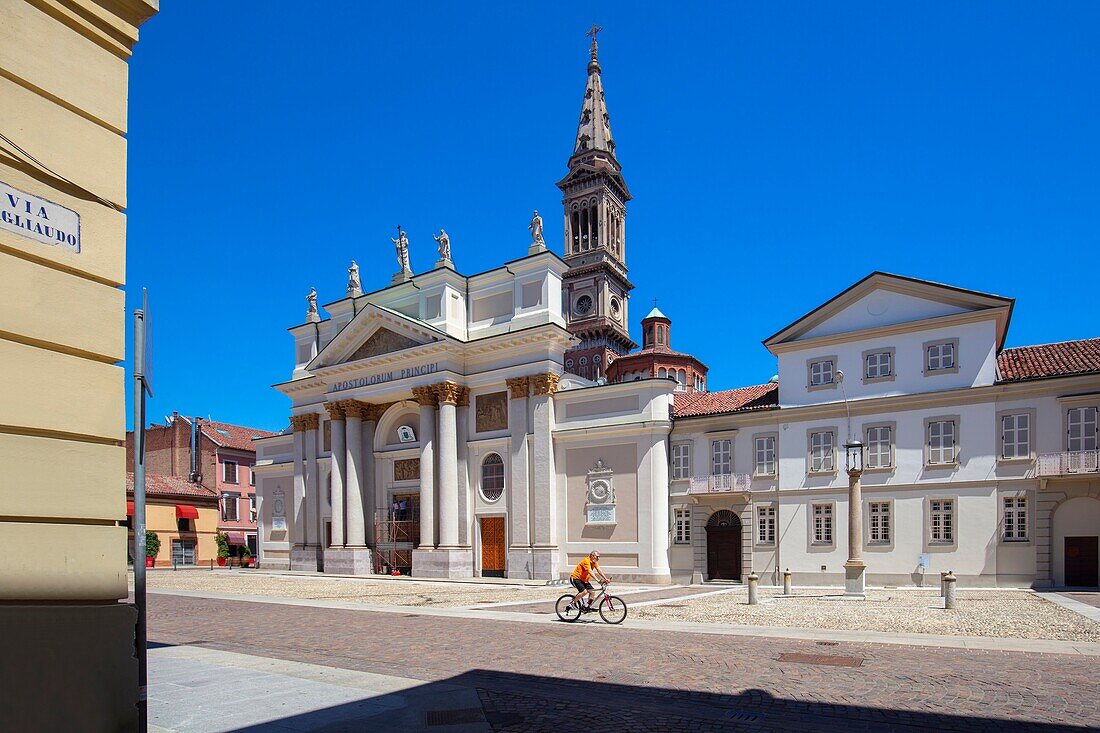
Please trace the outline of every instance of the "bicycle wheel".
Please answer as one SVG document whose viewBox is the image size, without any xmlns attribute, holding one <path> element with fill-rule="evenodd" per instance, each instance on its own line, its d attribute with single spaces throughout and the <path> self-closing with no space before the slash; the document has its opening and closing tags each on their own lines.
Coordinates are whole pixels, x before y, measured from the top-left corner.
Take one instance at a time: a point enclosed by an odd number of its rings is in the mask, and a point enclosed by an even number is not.
<svg viewBox="0 0 1100 733">
<path fill-rule="evenodd" d="M 555 610 L 558 617 L 561 621 L 571 622 L 576 621 L 579 617 L 582 611 L 576 606 L 570 606 L 573 599 L 573 595 L 562 595 L 556 602 Z"/>
<path fill-rule="evenodd" d="M 627 615 L 627 607 L 624 601 L 620 598 L 616 596 L 608 596 L 600 603 L 599 612 L 601 617 L 606 623 L 613 624 L 619 624 L 623 622 Z"/>
</svg>

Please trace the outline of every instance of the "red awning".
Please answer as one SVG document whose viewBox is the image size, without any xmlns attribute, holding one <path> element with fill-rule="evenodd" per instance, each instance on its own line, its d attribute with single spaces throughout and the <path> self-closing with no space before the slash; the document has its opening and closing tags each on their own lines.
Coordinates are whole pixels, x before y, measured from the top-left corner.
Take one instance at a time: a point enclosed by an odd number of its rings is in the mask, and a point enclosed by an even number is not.
<svg viewBox="0 0 1100 733">
<path fill-rule="evenodd" d="M 126 512 L 127 516 L 134 516 L 134 501 L 127 501 Z"/>
<path fill-rule="evenodd" d="M 188 505 L 176 505 L 176 515 L 177 519 L 198 519 L 199 516 L 198 511 L 194 506 Z"/>
<path fill-rule="evenodd" d="M 247 545 L 246 535 L 244 532 L 230 531 L 226 532 L 228 544 L 233 545 Z"/>
</svg>

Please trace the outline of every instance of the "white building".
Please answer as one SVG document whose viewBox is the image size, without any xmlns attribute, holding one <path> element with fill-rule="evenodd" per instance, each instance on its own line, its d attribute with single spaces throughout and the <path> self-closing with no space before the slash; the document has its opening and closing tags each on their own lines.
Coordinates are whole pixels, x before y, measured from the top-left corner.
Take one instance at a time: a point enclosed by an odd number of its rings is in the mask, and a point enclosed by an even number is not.
<svg viewBox="0 0 1100 733">
<path fill-rule="evenodd" d="M 965 583 L 976 585 L 1097 585 L 1097 537 L 1100 533 L 1100 476 L 1097 472 L 1097 411 L 1100 406 L 1100 339 L 1004 350 L 1013 300 L 893 275 L 874 273 L 763 342 L 778 359 L 778 382 L 725 392 L 676 395 L 670 499 L 675 513 L 670 564 L 674 580 L 745 577 L 751 570 L 776 581 L 789 567 L 801 583 L 840 585 L 847 557 L 848 477 L 844 469 L 844 444 L 854 439 L 865 444 L 862 480 L 864 551 L 869 583 L 897 585 L 938 581 L 938 573 L 950 569 Z"/>
<path fill-rule="evenodd" d="M 473 276 L 456 273 L 444 242 L 434 270 L 411 274 L 404 236 L 396 240 L 400 268 L 388 287 L 363 295 L 355 268 L 346 296 L 317 310 L 314 297 L 305 323 L 291 328 L 295 357 L 289 380 L 275 387 L 291 400 L 291 432 L 256 441 L 261 565 L 342 573 L 403 572 L 429 577 L 560 578 L 589 550 L 600 549 L 605 569 L 621 578 L 658 583 L 743 578 L 752 570 L 778 582 L 778 571 L 789 567 L 802 583 L 840 583 L 847 554 L 847 477 L 841 464 L 849 438 L 866 443 L 863 483 L 866 570 L 870 583 L 913 584 L 951 568 L 964 584 L 1097 585 L 1100 479 L 1097 469 L 1097 410 L 1100 405 L 1100 339 L 1003 350 L 1013 300 L 876 272 L 765 341 L 778 360 L 778 377 L 771 384 L 707 393 L 703 364 L 670 348 L 669 319 L 654 309 L 645 348 L 617 368 L 607 368 L 638 346 L 628 336 L 625 218 L 629 195 L 615 152 L 594 40 L 582 110 L 567 175 L 559 182 L 564 204 L 564 258 L 547 251 L 537 214 L 526 256 Z"/>
</svg>

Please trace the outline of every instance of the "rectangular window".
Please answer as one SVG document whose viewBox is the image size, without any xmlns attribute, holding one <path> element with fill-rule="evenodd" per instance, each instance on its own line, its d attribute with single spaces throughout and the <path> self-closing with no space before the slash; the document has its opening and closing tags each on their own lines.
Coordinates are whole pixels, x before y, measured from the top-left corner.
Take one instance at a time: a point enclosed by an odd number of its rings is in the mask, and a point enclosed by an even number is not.
<svg viewBox="0 0 1100 733">
<path fill-rule="evenodd" d="M 954 420 L 928 421 L 927 433 L 928 465 L 950 465 L 956 462 L 957 453 L 956 424 Z"/>
<path fill-rule="evenodd" d="M 1071 452 L 1082 451 L 1097 451 L 1097 407 L 1081 407 L 1068 409 L 1067 430 L 1067 450 Z"/>
<path fill-rule="evenodd" d="M 257 520 L 257 499 L 255 495 L 251 495 L 249 498 L 250 506 L 250 522 L 255 523 Z"/>
<path fill-rule="evenodd" d="M 949 499 L 930 500 L 930 543 L 949 544 L 954 543 L 954 530 L 953 513 L 954 501 Z"/>
<path fill-rule="evenodd" d="M 675 509 L 674 544 L 689 544 L 691 539 L 691 526 L 690 509 L 680 508 Z"/>
<path fill-rule="evenodd" d="M 227 493 L 223 494 L 222 511 L 222 521 L 238 521 L 238 501 L 239 495 Z"/>
<path fill-rule="evenodd" d="M 691 445 L 686 443 L 672 445 L 672 477 L 674 480 L 687 479 L 691 477 L 690 456 L 690 451 Z"/>
<path fill-rule="evenodd" d="M 890 502 L 869 502 L 869 541 L 873 544 L 888 544 L 891 540 Z"/>
<path fill-rule="evenodd" d="M 926 371 L 938 371 L 954 369 L 956 365 L 956 343 L 953 341 L 929 344 L 926 350 Z"/>
<path fill-rule="evenodd" d="M 1004 527 L 1003 538 L 1007 541 L 1027 541 L 1027 502 L 1026 497 L 1004 497 L 1003 501 L 1004 507 Z"/>
<path fill-rule="evenodd" d="M 776 511 L 774 506 L 770 505 L 758 506 L 758 531 L 757 540 L 758 544 L 767 545 L 775 544 L 776 536 Z"/>
<path fill-rule="evenodd" d="M 712 441 L 711 445 L 712 451 L 712 458 L 711 475 L 728 475 L 732 473 L 732 465 L 731 440 L 727 439 Z"/>
<path fill-rule="evenodd" d="M 256 482 L 255 467 L 253 466 L 249 466 L 249 486 L 255 486 Z"/>
<path fill-rule="evenodd" d="M 871 469 L 893 467 L 892 426 L 874 426 L 867 428 L 866 435 L 867 444 L 866 449 L 866 468 Z"/>
<path fill-rule="evenodd" d="M 815 473 L 822 472 L 830 472 L 835 470 L 835 458 L 834 454 L 835 440 L 835 435 L 833 431 L 811 432 L 810 439 L 810 471 Z"/>
<path fill-rule="evenodd" d="M 238 483 L 237 471 L 238 467 L 237 462 L 229 461 L 223 461 L 223 482 L 234 484 Z"/>
<path fill-rule="evenodd" d="M 813 518 L 813 540 L 814 544 L 833 544 L 832 504 L 812 504 Z"/>
<path fill-rule="evenodd" d="M 835 376 L 835 365 L 832 359 L 817 360 L 809 363 L 809 385 L 812 387 L 824 386 L 833 384 Z"/>
<path fill-rule="evenodd" d="M 1002 434 L 1001 439 L 1002 446 L 1001 457 L 1005 459 L 1025 459 L 1030 457 L 1030 413 L 1003 415 L 1001 423 Z"/>
<path fill-rule="evenodd" d="M 876 352 L 867 354 L 865 358 L 865 379 L 879 379 L 892 376 L 892 354 L 888 351 Z"/>
<path fill-rule="evenodd" d="M 776 444 L 776 440 L 775 436 L 762 436 L 754 438 L 754 475 L 776 475 L 776 458 L 775 454 Z"/>
</svg>

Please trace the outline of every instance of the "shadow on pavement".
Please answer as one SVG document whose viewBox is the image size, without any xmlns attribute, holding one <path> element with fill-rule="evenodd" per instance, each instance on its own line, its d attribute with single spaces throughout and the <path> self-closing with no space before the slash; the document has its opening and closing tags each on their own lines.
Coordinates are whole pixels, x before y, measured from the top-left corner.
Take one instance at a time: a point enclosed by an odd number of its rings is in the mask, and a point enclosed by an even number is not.
<svg viewBox="0 0 1100 733">
<path fill-rule="evenodd" d="M 980 717 L 914 710 L 885 709 L 782 698 L 756 688 L 728 695 L 635 685 L 616 676 L 612 664 L 604 673 L 579 660 L 576 671 L 564 671 L 561 678 L 477 670 L 389 695 L 383 695 L 237 729 L 248 733 L 278 731 L 321 731 L 325 733 L 403 731 L 450 733 L 481 731 L 531 733 L 576 730 L 623 731 L 731 731 L 754 733 L 773 731 L 871 731 L 877 732 L 958 731 L 1048 731 L 1055 733 L 1096 730 L 1085 726 L 1032 723 L 998 717 Z M 475 690 L 481 707 L 445 707 L 460 688 Z M 588 679 L 569 679 L 574 675 L 584 675 Z"/>
</svg>

